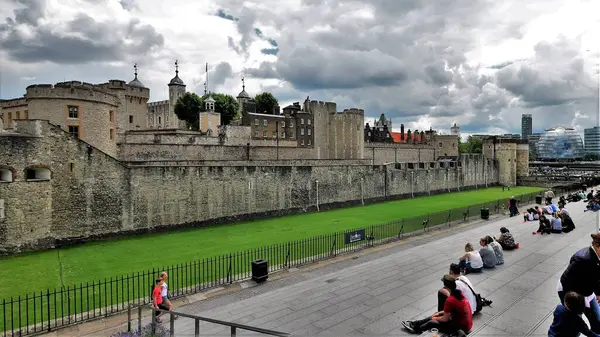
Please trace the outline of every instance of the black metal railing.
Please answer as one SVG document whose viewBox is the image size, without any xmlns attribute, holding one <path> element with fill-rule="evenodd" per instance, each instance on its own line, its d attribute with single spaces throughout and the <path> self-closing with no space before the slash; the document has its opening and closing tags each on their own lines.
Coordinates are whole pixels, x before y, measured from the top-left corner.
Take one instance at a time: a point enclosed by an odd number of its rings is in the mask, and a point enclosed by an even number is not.
<svg viewBox="0 0 600 337">
<path fill-rule="evenodd" d="M 272 336 L 286 337 L 290 335 L 289 333 L 260 328 L 232 322 L 228 322 L 215 319 L 198 316 L 184 313 L 159 309 L 149 306 L 152 312 L 150 316 L 152 320 L 151 327 L 153 334 L 158 324 L 154 322 L 155 315 L 162 313 L 170 317 L 169 326 L 169 335 L 172 337 L 176 336 L 175 321 L 175 317 L 190 319 L 194 321 L 194 337 L 200 337 L 200 322 L 205 322 L 223 326 L 229 327 L 231 337 L 236 337 L 237 330 L 244 330 Z M 137 325 L 138 331 L 142 331 L 143 308 L 142 306 L 138 306 L 136 311 L 132 306 L 128 306 L 128 315 L 127 332 L 132 332 L 132 314 L 134 310 L 137 312 Z"/>
<path fill-rule="evenodd" d="M 507 199 L 493 201 L 421 216 L 303 239 L 246 250 L 204 259 L 89 282 L 36 292 L 22 296 L 11 297 L 0 301 L 0 325 L 1 336 L 24 336 L 52 330 L 69 325 L 126 311 L 129 305 L 142 305 L 150 303 L 151 291 L 155 280 L 161 271 L 166 271 L 169 275 L 169 289 L 173 289 L 172 296 L 176 298 L 250 278 L 252 261 L 262 259 L 267 260 L 269 272 L 276 271 L 334 257 L 340 254 L 402 239 L 408 232 L 427 231 L 433 228 L 468 221 L 470 217 L 479 216 L 482 208 L 488 208 L 490 214 L 497 214 L 507 209 Z M 515 196 L 523 204 L 533 203 L 538 192 Z M 581 186 L 577 185 L 555 189 L 557 196 Z"/>
</svg>

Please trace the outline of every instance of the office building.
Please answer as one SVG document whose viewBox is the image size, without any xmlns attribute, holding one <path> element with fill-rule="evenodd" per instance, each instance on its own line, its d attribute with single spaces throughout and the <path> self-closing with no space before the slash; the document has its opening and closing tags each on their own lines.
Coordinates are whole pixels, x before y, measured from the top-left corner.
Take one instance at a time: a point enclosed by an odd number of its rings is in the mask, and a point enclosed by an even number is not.
<svg viewBox="0 0 600 337">
<path fill-rule="evenodd" d="M 594 127 L 584 129 L 584 140 L 585 152 L 588 154 L 600 154 L 600 129 L 599 125 Z"/>
<path fill-rule="evenodd" d="M 532 115 L 530 114 L 522 114 L 522 118 L 521 121 L 522 123 L 521 138 L 525 140 L 528 139 L 529 135 L 531 135 L 533 130 L 532 125 Z"/>
</svg>

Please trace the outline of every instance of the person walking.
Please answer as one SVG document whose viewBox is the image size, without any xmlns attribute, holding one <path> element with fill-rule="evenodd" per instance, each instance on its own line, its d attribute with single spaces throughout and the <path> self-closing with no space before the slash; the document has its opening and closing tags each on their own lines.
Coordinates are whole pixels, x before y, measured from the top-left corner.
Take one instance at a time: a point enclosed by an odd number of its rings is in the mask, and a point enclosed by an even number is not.
<svg viewBox="0 0 600 337">
<path fill-rule="evenodd" d="M 591 331 L 600 335 L 600 257 L 600 233 L 595 234 L 591 234 L 592 242 L 591 246 L 579 250 L 572 256 L 567 267 L 561 276 L 557 286 L 557 291 L 561 304 L 565 306 L 565 295 L 570 292 L 575 292 L 585 297 L 585 307 L 583 311 L 590 324 Z"/>
<path fill-rule="evenodd" d="M 168 286 L 166 282 L 166 281 L 168 277 L 168 273 L 163 271 L 160 275 L 160 279 L 162 280 L 161 288 L 161 292 L 162 300 L 164 304 L 168 309 L 169 311 L 173 311 L 173 305 L 169 298 Z M 178 318 L 178 316 L 174 316 L 174 320 Z"/>
<path fill-rule="evenodd" d="M 161 278 L 155 280 L 155 286 L 152 293 L 152 302 L 154 309 L 169 310 L 169 307 L 164 304 L 162 296 L 161 297 L 162 286 L 164 282 Z M 160 318 L 165 312 L 159 311 L 154 311 L 153 313 L 155 322 L 162 323 Z"/>
</svg>

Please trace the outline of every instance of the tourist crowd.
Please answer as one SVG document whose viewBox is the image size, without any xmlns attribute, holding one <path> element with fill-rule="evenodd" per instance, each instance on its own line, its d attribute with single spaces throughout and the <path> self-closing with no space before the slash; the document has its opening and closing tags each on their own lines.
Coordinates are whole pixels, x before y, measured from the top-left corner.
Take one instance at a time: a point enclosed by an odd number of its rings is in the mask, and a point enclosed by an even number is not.
<svg viewBox="0 0 600 337">
<path fill-rule="evenodd" d="M 408 331 L 419 334 L 434 328 L 441 332 L 458 336 L 465 336 L 471 331 L 473 324 L 472 317 L 481 311 L 483 307 L 491 305 L 492 301 L 484 298 L 476 292 L 466 275 L 470 273 L 480 273 L 485 269 L 489 269 L 504 264 L 504 250 L 511 250 L 519 248 L 519 244 L 507 228 L 502 227 L 498 238 L 486 236 L 479 240 L 480 247 L 477 251 L 471 243 L 465 244 L 465 254 L 460 257 L 458 263 L 451 263 L 449 273 L 442 278 L 443 288 L 438 291 L 438 311 L 431 316 L 421 320 L 411 321 L 403 321 L 402 324 Z"/>
<path fill-rule="evenodd" d="M 491 269 L 504 263 L 504 251 L 520 248 L 508 228 L 502 227 L 498 238 L 486 236 L 479 240 L 480 248 L 476 249 L 470 242 L 465 245 L 465 254 L 459 257 L 459 263 L 451 263 L 448 274 L 442 277 L 443 288 L 438 291 L 438 305 L 436 313 L 420 320 L 402 322 L 403 327 L 410 332 L 418 334 L 434 329 L 450 336 L 466 336 L 473 329 L 473 316 L 492 303 L 476 292 L 471 282 L 466 276 L 470 273 L 481 273 L 485 269 Z M 592 245 L 576 252 L 571 258 L 558 283 L 557 291 L 560 302 L 556 307 L 553 314 L 553 321 L 548 332 L 548 337 L 575 337 L 581 334 L 590 337 L 600 337 L 600 233 L 592 234 Z M 598 193 L 591 192 L 586 195 L 581 191 L 559 198 L 558 205 L 551 203 L 555 195 L 549 191 L 544 194 L 546 206 L 527 209 L 523 222 L 539 221 L 539 229 L 533 234 L 567 233 L 573 230 L 575 226 L 569 212 L 565 206 L 567 202 L 575 202 L 583 200 L 588 203 L 587 210 L 596 211 L 600 209 L 600 202 Z M 509 211 L 511 217 L 519 214 L 516 200 L 513 196 L 509 202 Z M 589 328 L 582 317 L 585 313 L 589 323 Z"/>
</svg>

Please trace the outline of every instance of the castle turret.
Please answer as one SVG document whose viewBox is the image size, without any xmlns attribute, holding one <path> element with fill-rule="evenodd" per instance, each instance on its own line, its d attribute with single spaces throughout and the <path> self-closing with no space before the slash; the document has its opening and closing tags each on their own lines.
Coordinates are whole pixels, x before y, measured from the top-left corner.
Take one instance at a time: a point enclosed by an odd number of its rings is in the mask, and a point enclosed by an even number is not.
<svg viewBox="0 0 600 337">
<path fill-rule="evenodd" d="M 186 85 L 178 75 L 179 72 L 178 67 L 178 62 L 176 59 L 175 64 L 175 77 L 171 79 L 168 85 L 169 89 L 169 114 L 168 116 L 169 120 L 164 122 L 167 128 L 185 128 L 185 125 L 183 125 L 183 121 L 180 121 L 177 117 L 174 112 L 174 108 L 179 98 L 185 94 L 186 90 Z"/>
<path fill-rule="evenodd" d="M 238 113 L 241 114 L 244 104 L 245 103 L 249 102 L 251 98 L 249 94 L 245 91 L 245 78 L 242 78 L 242 91 L 238 94 L 236 98 L 238 103 Z"/>
</svg>

